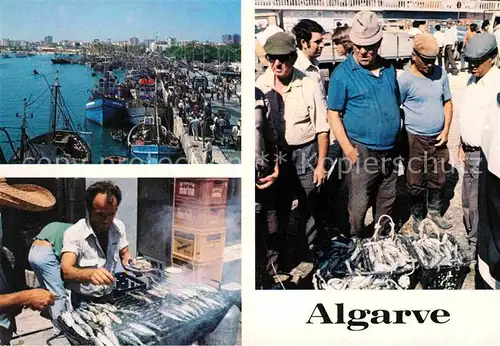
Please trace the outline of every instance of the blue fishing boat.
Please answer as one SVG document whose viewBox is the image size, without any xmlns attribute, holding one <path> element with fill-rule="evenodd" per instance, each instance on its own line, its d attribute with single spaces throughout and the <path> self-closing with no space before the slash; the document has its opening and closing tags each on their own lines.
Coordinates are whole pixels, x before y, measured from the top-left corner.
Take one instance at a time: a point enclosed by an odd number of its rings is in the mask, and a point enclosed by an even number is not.
<svg viewBox="0 0 500 346">
<path fill-rule="evenodd" d="M 3 53 L 2 56 L 2 58 L 5 58 L 3 59 L 7 58 L 11 58 L 11 56 L 9 54 L 5 53 Z"/>
<path fill-rule="evenodd" d="M 157 116 L 147 116 L 137 125 L 132 128 L 128 136 L 128 144 L 130 153 L 133 158 L 139 159 L 141 163 L 153 164 L 164 163 L 174 163 L 183 156 L 183 151 L 177 138 L 166 127 L 161 124 L 161 119 Z"/>
<path fill-rule="evenodd" d="M 107 71 L 104 77 L 99 79 L 98 83 L 86 105 L 86 118 L 90 121 L 97 123 L 102 126 L 107 126 L 121 120 L 119 117 L 123 117 L 126 114 L 123 101 L 119 100 L 116 95 L 116 87 L 117 79 L 111 76 L 111 72 Z"/>
</svg>

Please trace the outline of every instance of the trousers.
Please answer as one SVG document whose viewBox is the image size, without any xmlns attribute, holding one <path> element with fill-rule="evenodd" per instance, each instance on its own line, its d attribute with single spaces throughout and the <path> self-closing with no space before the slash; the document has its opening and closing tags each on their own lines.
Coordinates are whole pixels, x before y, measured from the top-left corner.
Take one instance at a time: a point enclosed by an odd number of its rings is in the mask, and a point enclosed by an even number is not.
<svg viewBox="0 0 500 346">
<path fill-rule="evenodd" d="M 29 263 L 35 274 L 40 285 L 48 290 L 56 296 L 56 299 L 54 303 L 49 309 L 52 319 L 54 320 L 69 308 L 69 298 L 65 289 L 61 274 L 60 264 L 53 251 L 52 246 L 32 245 L 28 257 Z"/>
</svg>

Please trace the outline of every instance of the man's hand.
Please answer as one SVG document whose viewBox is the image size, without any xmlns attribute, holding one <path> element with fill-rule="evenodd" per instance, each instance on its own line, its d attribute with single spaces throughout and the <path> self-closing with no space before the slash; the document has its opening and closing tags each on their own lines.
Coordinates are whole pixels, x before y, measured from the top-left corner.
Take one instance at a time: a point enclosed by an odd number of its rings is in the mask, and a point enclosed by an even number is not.
<svg viewBox="0 0 500 346">
<path fill-rule="evenodd" d="M 96 268 L 98 269 L 94 269 L 91 275 L 90 280 L 93 285 L 111 285 L 115 280 L 114 276 L 108 271 L 106 269 L 102 268 Z"/>
<path fill-rule="evenodd" d="M 448 135 L 449 131 L 447 130 L 443 130 L 436 139 L 439 142 L 434 146 L 438 147 L 443 145 L 447 143 L 448 141 Z"/>
<path fill-rule="evenodd" d="M 351 145 L 351 147 L 349 149 L 345 151 L 345 154 L 351 163 L 351 164 L 355 164 L 357 162 L 359 155 L 358 151 L 357 150 L 354 146 Z"/>
<path fill-rule="evenodd" d="M 26 291 L 26 300 L 24 304 L 25 305 L 34 310 L 42 311 L 44 309 L 48 306 L 52 305 L 54 303 L 56 296 L 50 292 L 44 289 L 32 289 Z"/>
<path fill-rule="evenodd" d="M 322 185 L 326 180 L 327 176 L 327 172 L 321 164 L 318 164 L 314 171 L 313 179 L 313 183 L 317 186 Z"/>
</svg>

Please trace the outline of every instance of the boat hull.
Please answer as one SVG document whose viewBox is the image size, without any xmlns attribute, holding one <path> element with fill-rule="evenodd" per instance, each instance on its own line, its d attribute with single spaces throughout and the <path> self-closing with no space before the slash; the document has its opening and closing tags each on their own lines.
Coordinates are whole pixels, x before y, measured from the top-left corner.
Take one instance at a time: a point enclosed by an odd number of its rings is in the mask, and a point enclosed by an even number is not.
<svg viewBox="0 0 500 346">
<path fill-rule="evenodd" d="M 149 164 L 170 163 L 175 163 L 175 161 L 183 156 L 183 152 L 181 148 L 177 147 L 170 146 L 164 145 L 130 145 L 130 152 L 133 158 L 139 159 L 143 163 Z"/>
<path fill-rule="evenodd" d="M 153 116 L 154 114 L 154 108 L 150 107 L 131 107 L 127 109 L 129 122 L 133 125 L 137 125 L 143 120 L 145 116 Z"/>
<path fill-rule="evenodd" d="M 115 118 L 119 112 L 125 108 L 122 102 L 111 100 L 104 98 L 99 98 L 91 101 L 86 104 L 86 119 L 90 121 L 94 122 L 102 126 L 106 126 L 112 124 Z"/>
<path fill-rule="evenodd" d="M 92 163 L 92 156 L 90 147 L 80 135 L 72 131 L 58 130 L 55 133 L 56 140 L 51 141 L 52 133 L 46 133 L 30 139 L 30 144 L 33 150 L 29 149 L 25 154 L 25 159 L 21 162 L 19 159 L 21 153 L 19 148 L 8 162 L 14 164 L 69 164 L 73 163 L 82 164 L 88 164 Z"/>
</svg>

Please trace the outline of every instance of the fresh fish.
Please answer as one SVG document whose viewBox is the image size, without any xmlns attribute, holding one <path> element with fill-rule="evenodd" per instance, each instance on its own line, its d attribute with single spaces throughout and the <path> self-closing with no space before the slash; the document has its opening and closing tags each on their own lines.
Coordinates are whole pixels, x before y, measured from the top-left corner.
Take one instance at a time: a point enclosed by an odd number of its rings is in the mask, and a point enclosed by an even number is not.
<svg viewBox="0 0 500 346">
<path fill-rule="evenodd" d="M 158 326 L 151 322 L 145 320 L 141 320 L 141 324 L 150 328 L 157 331 L 161 332 L 165 330 L 158 327 Z"/>
<path fill-rule="evenodd" d="M 186 304 L 183 304 L 180 308 L 185 310 L 192 314 L 195 317 L 197 317 L 199 314 L 194 308 L 189 305 L 190 304 L 184 303 Z"/>
<path fill-rule="evenodd" d="M 75 324 L 75 322 L 71 315 L 71 313 L 67 311 L 68 312 L 64 312 L 61 316 L 65 324 L 69 327 L 73 327 Z"/>
<path fill-rule="evenodd" d="M 87 334 L 79 325 L 75 323 L 72 327 L 73 330 L 80 336 L 85 339 L 88 339 L 89 336 Z"/>
<path fill-rule="evenodd" d="M 100 332 L 98 332 L 97 335 L 97 339 L 105 346 L 114 346 L 119 345 L 119 343 L 115 345 L 104 333 Z"/>
<path fill-rule="evenodd" d="M 92 303 L 90 304 L 98 309 L 99 309 L 114 313 L 115 312 L 118 310 L 114 305 L 110 304 L 104 304 Z"/>
<path fill-rule="evenodd" d="M 146 297 L 145 295 L 140 292 L 136 292 L 135 295 L 136 297 L 137 295 L 138 299 L 142 300 L 150 304 L 154 303 L 153 302 L 150 298 Z"/>
<path fill-rule="evenodd" d="M 91 317 L 86 311 L 81 309 L 76 309 L 78 310 L 75 310 L 82 319 L 87 322 L 93 322 L 92 318 Z"/>
<path fill-rule="evenodd" d="M 91 339 L 95 346 L 106 346 L 95 336 L 93 337 L 91 337 Z"/>
<path fill-rule="evenodd" d="M 93 331 L 91 327 L 82 319 L 78 313 L 74 312 L 73 311 L 72 316 L 75 321 L 90 337 L 94 337 L 95 336 Z"/>
<path fill-rule="evenodd" d="M 118 309 L 117 312 L 127 315 L 131 315 L 140 317 L 141 315 L 142 317 L 142 314 L 131 310 L 122 309 Z"/>
<path fill-rule="evenodd" d="M 96 315 L 97 315 L 102 312 L 100 311 L 95 307 L 89 304 L 87 306 L 87 310 L 88 310 Z"/>
<path fill-rule="evenodd" d="M 142 346 L 144 345 L 138 337 L 131 332 L 129 331 L 122 331 L 121 334 L 127 337 L 134 343 L 138 345 Z"/>
<path fill-rule="evenodd" d="M 107 338 L 115 345 L 119 346 L 120 344 L 120 343 L 113 331 L 108 327 L 104 327 L 104 332 Z"/>
<path fill-rule="evenodd" d="M 157 311 L 162 314 L 164 316 L 171 319 L 181 322 L 183 322 L 187 321 L 186 319 L 179 317 L 176 315 L 165 310 L 161 309 Z"/>
<path fill-rule="evenodd" d="M 156 336 L 156 333 L 152 330 L 144 325 L 132 322 L 128 326 L 130 327 L 139 334 L 141 335 L 148 336 Z"/>
<path fill-rule="evenodd" d="M 206 285 L 199 285 L 195 286 L 201 291 L 204 291 L 210 293 L 218 293 L 218 290 L 216 288 Z"/>
<path fill-rule="evenodd" d="M 112 320 L 104 313 L 101 313 L 96 316 L 99 324 L 100 323 L 103 326 L 110 326 L 112 324 Z"/>
<path fill-rule="evenodd" d="M 122 320 L 116 315 L 112 312 L 107 311 L 106 313 L 109 318 L 114 322 L 118 324 L 122 324 Z"/>
<path fill-rule="evenodd" d="M 92 313 L 94 312 L 89 311 L 85 311 L 90 317 L 94 323 L 98 323 L 99 322 L 97 317 L 96 314 Z"/>
</svg>

